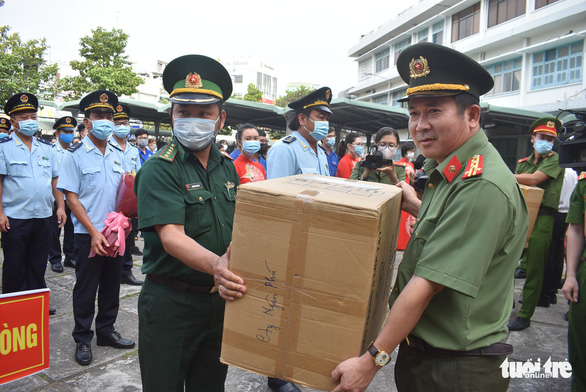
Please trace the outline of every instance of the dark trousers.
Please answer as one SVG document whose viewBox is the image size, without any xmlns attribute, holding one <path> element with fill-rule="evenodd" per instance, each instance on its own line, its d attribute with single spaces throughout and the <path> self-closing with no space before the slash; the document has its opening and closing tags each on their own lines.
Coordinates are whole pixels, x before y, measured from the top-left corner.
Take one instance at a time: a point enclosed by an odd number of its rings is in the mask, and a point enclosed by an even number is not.
<svg viewBox="0 0 586 392">
<path fill-rule="evenodd" d="M 138 223 L 137 219 L 133 218 L 130 222 L 132 226 L 131 232 L 127 235 L 125 243 L 126 243 L 126 249 L 123 258 L 122 272 L 122 276 L 126 277 L 132 275 L 133 260 L 132 257 L 132 251 L 135 247 L 135 237 L 138 231 L 136 228 Z"/>
<path fill-rule="evenodd" d="M 2 234 L 1 241 L 4 257 L 2 283 L 2 292 L 7 293 L 44 288 L 46 284 L 44 279 L 47 263 L 47 256 L 49 249 L 52 217 L 31 219 L 16 219 L 8 217 L 11 230 Z"/>
<path fill-rule="evenodd" d="M 102 256 L 96 256 L 88 258 L 91 246 L 91 237 L 87 234 L 75 234 L 74 239 L 76 259 L 76 281 L 73 292 L 73 306 L 75 326 L 72 335 L 76 342 L 90 342 L 94 334 L 91 327 L 95 312 L 95 306 L 96 292 L 98 297 L 98 311 L 95 321 L 96 334 L 104 335 L 114 331 L 114 324 L 117 317 L 119 306 L 120 276 L 122 256 L 114 258 Z"/>
<path fill-rule="evenodd" d="M 143 392 L 175 392 L 192 391 L 223 392 L 228 367 L 220 362 L 220 358 L 225 302 L 218 294 L 202 294 L 185 292 L 164 286 L 147 278 L 142 287 L 138 302 L 139 330 L 139 359 Z"/>
<path fill-rule="evenodd" d="M 541 297 L 549 299 L 552 296 L 556 294 L 560 286 L 564 263 L 565 245 L 564 247 L 565 235 L 568 225 L 565 221 L 567 216 L 567 213 L 554 212 L 553 234 L 544 270 L 544 275 L 541 293 Z"/>
<path fill-rule="evenodd" d="M 582 392 L 586 390 L 586 292 L 586 263 L 582 262 L 578 269 L 576 277 L 579 285 L 579 293 L 578 303 L 570 303 L 568 334 L 568 343 L 569 361 L 572 366 L 572 381 L 571 392 Z"/>
<path fill-rule="evenodd" d="M 400 346 L 395 368 L 395 380 L 398 392 L 426 392 L 430 391 L 439 392 L 462 392 L 466 391 L 483 392 L 506 392 L 509 384 L 509 378 L 503 378 L 500 366 L 505 359 L 506 355 L 492 356 L 463 356 L 435 354 L 416 350 L 408 345 L 403 341 Z"/>
<path fill-rule="evenodd" d="M 61 228 L 58 227 L 59 225 L 56 214 L 57 206 L 55 203 L 52 219 L 53 221 L 53 230 L 50 244 L 49 255 L 49 262 L 52 264 L 57 264 L 61 263 L 62 256 L 60 240 Z M 67 216 L 67 220 L 64 226 L 63 252 L 66 258 L 75 260 L 74 245 L 74 228 L 71 219 L 71 211 L 65 202 L 65 211 Z"/>
</svg>

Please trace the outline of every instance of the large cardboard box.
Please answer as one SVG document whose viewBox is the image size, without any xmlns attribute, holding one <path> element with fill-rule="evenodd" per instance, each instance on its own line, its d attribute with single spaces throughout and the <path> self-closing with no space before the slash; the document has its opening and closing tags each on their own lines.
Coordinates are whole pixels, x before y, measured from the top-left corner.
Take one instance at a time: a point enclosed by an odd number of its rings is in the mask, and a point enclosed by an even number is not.
<svg viewBox="0 0 586 392">
<path fill-rule="evenodd" d="M 544 192 L 542 188 L 531 186 L 524 185 L 520 185 L 527 204 L 529 214 L 528 218 L 529 222 L 528 232 L 526 240 L 525 248 L 527 248 L 529 243 L 530 238 L 537 216 Z"/>
<path fill-rule="evenodd" d="M 387 302 L 391 284 L 400 217 L 401 190 L 396 186 L 313 175 L 298 175 L 289 177 L 242 185 L 238 188 L 230 267 L 237 274 L 244 278 L 248 291 L 242 298 L 226 304 L 221 361 L 259 374 L 288 380 L 318 389 L 331 390 L 334 386 L 329 377 L 338 363 L 350 357 L 361 355 L 378 334 L 388 310 Z"/>
</svg>

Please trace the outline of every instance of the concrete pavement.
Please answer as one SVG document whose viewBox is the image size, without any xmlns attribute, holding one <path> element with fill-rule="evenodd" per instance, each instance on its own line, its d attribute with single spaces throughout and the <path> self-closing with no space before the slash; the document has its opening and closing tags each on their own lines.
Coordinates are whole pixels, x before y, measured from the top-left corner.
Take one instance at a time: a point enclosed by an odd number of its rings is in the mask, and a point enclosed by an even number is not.
<svg viewBox="0 0 586 392">
<path fill-rule="evenodd" d="M 95 392 L 129 392 L 142 390 L 138 360 L 138 348 L 131 350 L 120 350 L 109 347 L 98 347 L 93 339 L 92 350 L 94 359 L 91 365 L 84 367 L 77 364 L 74 359 L 75 344 L 71 336 L 73 325 L 72 300 L 72 291 L 75 281 L 74 269 L 65 267 L 65 272 L 58 274 L 52 272 L 48 264 L 46 278 L 48 286 L 51 290 L 51 305 L 57 309 L 57 314 L 50 317 L 50 368 L 42 372 L 14 382 L 0 386 L 0 392 Z M 560 292 L 558 296 L 558 304 L 547 308 L 538 308 L 532 320 L 531 327 L 524 331 L 510 333 L 508 342 L 514 344 L 515 352 L 510 356 L 509 361 L 536 361 L 539 357 L 543 365 L 551 355 L 552 361 L 565 361 L 567 357 L 567 322 L 562 318 L 569 307 Z M 126 338 L 138 340 L 137 300 L 140 291 L 140 287 L 121 285 L 120 308 L 116 329 Z M 265 377 L 230 367 L 226 384 L 226 392 L 269 392 Z M 511 380 L 509 391 L 555 392 L 570 391 L 570 380 L 562 378 L 538 379 L 521 378 Z M 393 375 L 395 352 L 391 364 L 380 370 L 367 392 L 396 391 Z M 141 256 L 134 256 L 134 274 L 137 278 L 145 279 L 140 272 Z M 515 299 L 519 299 L 524 280 L 516 280 Z M 512 313 L 513 319 L 520 307 L 518 303 Z M 301 387 L 304 392 L 318 392 L 312 389 Z M 397 266 L 402 257 L 402 252 L 398 252 Z M 143 243 L 140 239 L 136 244 L 142 249 Z"/>
</svg>

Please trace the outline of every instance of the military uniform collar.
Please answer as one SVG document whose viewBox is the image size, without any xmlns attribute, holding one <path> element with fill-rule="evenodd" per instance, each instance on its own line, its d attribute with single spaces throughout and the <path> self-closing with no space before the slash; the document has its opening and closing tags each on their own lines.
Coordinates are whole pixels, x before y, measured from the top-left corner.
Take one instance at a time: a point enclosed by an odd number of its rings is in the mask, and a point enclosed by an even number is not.
<svg viewBox="0 0 586 392">
<path fill-rule="evenodd" d="M 293 131 L 292 133 L 297 139 L 301 145 L 304 150 L 308 150 L 310 147 L 310 146 L 306 139 L 297 131 Z"/>
<path fill-rule="evenodd" d="M 208 161 L 208 170 L 213 167 L 220 163 L 222 163 L 225 158 L 215 146 L 213 142 L 210 146 Z M 183 161 L 187 161 L 191 157 L 198 158 L 193 153 L 187 150 L 179 143 L 175 137 L 172 140 L 172 144 L 176 147 L 174 147 L 177 151 L 177 155 L 179 159 Z"/>
<path fill-rule="evenodd" d="M 537 162 L 541 162 L 542 160 L 555 154 L 557 154 L 553 151 L 548 152 L 550 153 L 540 155 L 538 159 L 537 158 Z M 535 150 L 528 158 L 528 163 L 529 161 L 532 165 L 535 157 Z"/>
<path fill-rule="evenodd" d="M 113 146 L 124 152 L 128 149 L 129 144 L 127 140 L 124 151 L 116 139 L 111 135 L 108 139 L 109 143 Z"/>
<path fill-rule="evenodd" d="M 12 137 L 15 142 L 16 145 L 23 148 L 27 148 L 28 149 L 24 143 L 18 136 L 16 132 L 13 132 Z M 31 152 L 33 147 L 38 147 L 39 145 L 39 143 L 35 136 L 32 137 L 31 148 Z"/>
<path fill-rule="evenodd" d="M 88 153 L 92 151 L 100 155 L 102 155 L 101 151 L 97 148 L 90 138 L 86 136 L 82 141 L 83 145 L 83 150 Z M 113 151 L 113 146 L 109 143 L 107 142 L 104 156 L 108 155 L 109 152 Z"/>
<path fill-rule="evenodd" d="M 424 171 L 427 173 L 435 168 L 449 183 L 464 168 L 467 161 L 479 152 L 478 151 L 485 147 L 488 142 L 488 138 L 482 128 L 454 152 L 444 159 L 440 165 L 436 160 L 427 159 L 424 164 Z"/>
</svg>

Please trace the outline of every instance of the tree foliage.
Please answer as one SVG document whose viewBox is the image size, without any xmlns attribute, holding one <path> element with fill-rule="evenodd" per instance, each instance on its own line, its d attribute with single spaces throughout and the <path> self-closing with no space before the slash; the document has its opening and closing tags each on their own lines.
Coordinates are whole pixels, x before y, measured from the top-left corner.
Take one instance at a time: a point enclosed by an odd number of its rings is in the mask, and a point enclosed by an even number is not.
<svg viewBox="0 0 586 392">
<path fill-rule="evenodd" d="M 287 90 L 285 95 L 279 97 L 276 101 L 276 106 L 282 107 L 286 107 L 289 103 L 297 100 L 309 94 L 315 90 L 302 85 L 294 90 Z"/>
<path fill-rule="evenodd" d="M 243 99 L 247 101 L 258 102 L 262 102 L 262 98 L 263 94 L 262 91 L 257 88 L 254 84 L 250 83 L 247 87 L 247 92 L 244 96 Z"/>
<path fill-rule="evenodd" d="M 96 29 L 92 31 L 92 36 L 85 36 L 80 39 L 80 48 L 79 53 L 84 60 L 74 60 L 70 62 L 71 67 L 80 74 L 79 75 L 63 78 L 61 85 L 61 90 L 66 91 L 69 98 L 77 99 L 86 93 L 99 89 L 107 89 L 119 96 L 133 94 L 139 91 L 137 87 L 145 81 L 134 72 L 127 61 L 127 57 L 124 53 L 129 36 L 120 29 L 113 29 L 109 31 L 100 26 Z"/>
<path fill-rule="evenodd" d="M 41 99 L 54 100 L 57 90 L 57 80 L 58 68 L 57 64 L 49 65 L 44 65 L 43 56 L 48 47 L 45 38 L 31 40 L 24 42 L 18 33 L 9 34 L 10 26 L 0 26 L 0 104 L 4 102 L 13 95 L 20 92 L 28 92 L 34 94 Z"/>
</svg>

